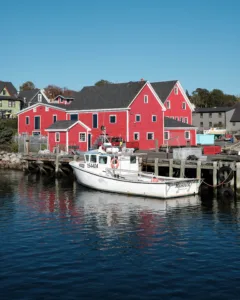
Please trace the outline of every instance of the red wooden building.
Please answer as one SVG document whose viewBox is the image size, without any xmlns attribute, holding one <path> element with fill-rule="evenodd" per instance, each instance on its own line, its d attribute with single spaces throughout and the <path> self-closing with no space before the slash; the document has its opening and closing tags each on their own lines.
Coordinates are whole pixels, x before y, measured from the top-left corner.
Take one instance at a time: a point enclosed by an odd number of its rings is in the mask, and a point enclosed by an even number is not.
<svg viewBox="0 0 240 300">
<path fill-rule="evenodd" d="M 154 149 L 156 138 L 160 146 L 168 144 L 177 146 L 196 145 L 196 132 L 195 128 L 191 126 L 192 118 L 192 107 L 183 89 L 178 81 L 174 81 L 160 82 L 151 84 L 146 81 L 144 81 L 117 84 L 108 84 L 100 87 L 96 86 L 84 87 L 80 92 L 75 94 L 75 98 L 70 105 L 63 105 L 51 103 L 46 104 L 40 103 L 29 107 L 23 110 L 19 114 L 19 126 L 18 130 L 19 134 L 27 133 L 32 134 L 40 133 L 46 135 L 45 128 L 49 130 L 51 125 L 57 121 L 65 120 L 80 121 L 82 125 L 89 129 L 87 135 L 87 146 L 91 148 L 101 132 L 102 125 L 104 126 L 109 136 L 120 136 L 126 141 L 139 141 L 139 149 Z M 51 148 L 56 142 L 54 138 L 51 142 Z M 66 151 L 70 142 L 65 141 Z M 75 143 L 79 143 L 77 134 L 75 138 Z M 168 118 L 172 118 L 171 122 Z"/>
</svg>

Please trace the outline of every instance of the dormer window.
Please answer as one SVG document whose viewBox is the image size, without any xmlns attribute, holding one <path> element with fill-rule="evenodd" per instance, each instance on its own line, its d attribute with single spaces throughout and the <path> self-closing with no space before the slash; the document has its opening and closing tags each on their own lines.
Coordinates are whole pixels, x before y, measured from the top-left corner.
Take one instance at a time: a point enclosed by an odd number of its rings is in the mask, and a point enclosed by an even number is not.
<svg viewBox="0 0 240 300">
<path fill-rule="evenodd" d="M 42 94 L 38 94 L 38 102 L 42 102 Z"/>
<path fill-rule="evenodd" d="M 144 95 L 144 103 L 148 103 L 148 95 Z"/>
<path fill-rule="evenodd" d="M 170 101 L 168 99 L 166 102 L 166 108 L 169 109 L 170 109 L 171 105 L 170 107 Z"/>
<path fill-rule="evenodd" d="M 6 90 L 4 89 L 3 88 L 2 95 L 6 95 Z"/>
<path fill-rule="evenodd" d="M 178 95 L 178 87 L 176 85 L 174 88 L 174 94 L 177 95 Z"/>
</svg>

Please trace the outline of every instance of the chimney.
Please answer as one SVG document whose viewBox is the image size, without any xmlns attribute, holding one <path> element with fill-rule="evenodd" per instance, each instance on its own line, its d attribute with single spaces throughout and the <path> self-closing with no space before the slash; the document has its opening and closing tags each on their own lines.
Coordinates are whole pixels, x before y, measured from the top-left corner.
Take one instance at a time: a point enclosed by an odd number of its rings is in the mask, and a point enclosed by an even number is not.
<svg viewBox="0 0 240 300">
<path fill-rule="evenodd" d="M 144 78 L 141 78 L 140 81 L 145 81 Z"/>
</svg>

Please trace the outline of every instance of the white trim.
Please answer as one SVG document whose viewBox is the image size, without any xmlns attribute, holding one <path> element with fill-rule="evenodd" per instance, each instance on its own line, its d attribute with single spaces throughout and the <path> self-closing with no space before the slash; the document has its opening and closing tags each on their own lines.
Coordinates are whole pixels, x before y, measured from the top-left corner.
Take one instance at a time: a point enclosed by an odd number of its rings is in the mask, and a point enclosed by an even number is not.
<svg viewBox="0 0 240 300">
<path fill-rule="evenodd" d="M 147 132 L 146 135 L 146 140 L 154 140 L 154 132 Z M 153 139 L 152 137 L 152 139 L 148 139 L 148 134 L 152 134 Z"/>
<path fill-rule="evenodd" d="M 174 94 L 177 95 L 178 95 L 178 86 L 176 84 L 173 89 L 174 89 Z"/>
<path fill-rule="evenodd" d="M 34 127 L 33 131 L 38 130 L 41 132 L 41 116 L 37 115 L 35 116 L 34 117 Z M 35 128 L 35 118 L 38 117 L 39 117 L 39 121 L 40 119 L 39 124 L 40 128 L 38 129 Z"/>
<path fill-rule="evenodd" d="M 27 104 L 29 105 L 39 92 L 40 91 L 41 93 L 41 89 L 37 89 L 39 90 L 35 93 L 37 94 L 33 94 L 35 95 L 29 100 Z"/>
<path fill-rule="evenodd" d="M 34 109 L 32 108 L 37 108 L 39 106 L 49 106 L 47 107 L 55 109 L 57 110 L 66 111 L 66 108 L 61 108 L 54 106 L 44 103 L 38 103 L 34 104 L 22 110 L 15 114 L 18 115 L 19 115 L 25 112 Z"/>
<path fill-rule="evenodd" d="M 144 95 L 144 104 L 147 104 L 148 102 L 148 95 Z M 146 102 L 145 100 L 146 98 Z"/>
<path fill-rule="evenodd" d="M 39 103 L 42 103 L 42 96 L 44 95 L 41 94 L 41 90 L 40 93 L 39 92 L 37 96 L 39 96 L 37 98 L 39 99 L 37 99 Z"/>
<path fill-rule="evenodd" d="M 140 139 L 140 133 L 138 132 L 133 132 L 133 140 L 135 141 L 139 141 Z M 138 136 L 138 139 L 135 139 L 135 134 L 139 135 Z"/>
<path fill-rule="evenodd" d="M 59 143 L 61 139 L 60 138 L 60 133 L 61 132 L 57 131 L 55 133 L 55 142 Z M 59 141 L 57 141 L 57 137 L 56 139 L 57 135 L 58 133 L 59 135 Z"/>
<path fill-rule="evenodd" d="M 98 128 L 99 124 L 99 122 L 98 113 L 93 113 L 92 116 L 92 128 L 94 129 Z M 97 115 L 97 126 L 95 127 L 93 127 L 93 116 L 96 115 Z"/>
<path fill-rule="evenodd" d="M 25 116 L 25 125 L 31 125 L 30 124 L 30 116 Z M 28 118 L 28 124 L 26 123 L 26 119 Z"/>
<path fill-rule="evenodd" d="M 170 138 L 170 131 L 164 131 L 164 138 L 163 136 L 164 140 L 169 140 Z M 169 134 L 168 135 L 168 138 L 165 138 L 165 133 Z"/>
<path fill-rule="evenodd" d="M 194 111 L 193 105 L 192 105 L 185 92 L 180 82 L 178 80 L 177 83 L 176 83 L 185 100 L 189 107 L 191 111 Z"/>
<path fill-rule="evenodd" d="M 133 122 L 138 122 L 136 123 L 141 122 L 141 118 L 141 114 L 135 114 L 135 121 Z M 140 121 L 137 121 L 137 117 L 140 117 L 139 120 Z"/>
<path fill-rule="evenodd" d="M 190 140 L 191 138 L 191 136 L 190 131 L 185 131 L 184 134 L 184 136 L 186 140 Z M 186 134 L 187 132 L 189 136 L 187 139 Z"/>
<path fill-rule="evenodd" d="M 116 124 L 117 122 L 117 115 L 109 115 L 109 124 Z M 111 122 L 111 117 L 115 117 L 115 122 Z"/>
<path fill-rule="evenodd" d="M 158 115 L 152 115 L 152 122 L 155 122 L 153 123 L 157 122 L 157 116 Z M 156 119 L 156 121 L 153 121 L 153 117 L 155 117 Z"/>
<path fill-rule="evenodd" d="M 153 94 L 156 98 L 162 108 L 163 111 L 166 111 L 166 109 L 162 101 L 157 94 L 154 89 L 151 85 L 150 82 L 147 82 L 147 84 Z"/>
<path fill-rule="evenodd" d="M 126 131 L 127 129 L 126 134 L 126 140 L 128 143 L 129 139 L 129 112 L 127 109 L 126 114 L 127 114 L 126 117 L 126 124 L 127 122 L 126 127 Z"/>
<path fill-rule="evenodd" d="M 45 108 L 45 112 L 49 112 L 49 107 L 46 106 Z"/>
<path fill-rule="evenodd" d="M 112 108 L 108 109 L 96 109 L 80 110 L 67 110 L 67 113 L 87 113 L 92 112 L 94 113 L 97 112 L 95 113 L 100 112 L 104 112 L 109 111 L 107 112 L 123 111 L 123 112 L 128 110 L 131 108 Z"/>
<path fill-rule="evenodd" d="M 79 132 L 79 142 L 82 142 L 80 143 L 85 142 L 86 142 L 86 136 L 86 132 Z M 81 140 L 80 136 L 82 135 L 80 134 L 84 134 L 85 138 L 84 137 L 85 140 Z"/>
<path fill-rule="evenodd" d="M 66 150 L 68 153 L 69 143 L 69 134 L 68 136 L 69 132 L 67 130 L 66 135 Z"/>
</svg>

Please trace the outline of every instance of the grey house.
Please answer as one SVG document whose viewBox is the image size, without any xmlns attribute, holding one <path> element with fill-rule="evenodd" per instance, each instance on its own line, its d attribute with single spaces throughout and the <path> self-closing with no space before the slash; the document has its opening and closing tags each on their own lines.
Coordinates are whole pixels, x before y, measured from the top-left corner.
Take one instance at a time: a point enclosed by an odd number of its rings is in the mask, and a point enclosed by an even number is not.
<svg viewBox="0 0 240 300">
<path fill-rule="evenodd" d="M 194 112 L 193 113 L 193 125 L 199 128 L 199 131 L 202 132 L 205 130 L 216 127 L 225 129 L 230 133 L 234 133 L 239 131 L 240 129 L 240 119 L 238 123 L 232 121 L 233 114 L 234 114 L 238 105 L 236 105 L 232 107 L 225 107 L 203 108 L 196 108 Z"/>
</svg>

